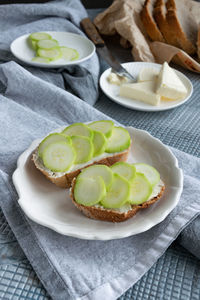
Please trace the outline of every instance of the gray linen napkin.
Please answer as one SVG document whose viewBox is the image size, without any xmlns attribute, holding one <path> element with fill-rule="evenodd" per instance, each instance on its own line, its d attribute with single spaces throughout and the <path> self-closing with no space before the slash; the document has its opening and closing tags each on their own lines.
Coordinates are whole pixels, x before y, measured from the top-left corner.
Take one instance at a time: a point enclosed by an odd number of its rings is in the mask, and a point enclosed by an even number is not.
<svg viewBox="0 0 200 300">
<path fill-rule="evenodd" d="M 89 299 L 93 300 L 105 298 L 110 300 L 115 299 L 136 282 L 157 260 L 188 223 L 196 217 L 200 211 L 199 195 L 200 189 L 199 179 L 200 159 L 196 158 L 177 150 L 172 149 L 179 161 L 179 165 L 184 171 L 184 189 L 179 204 L 162 223 L 141 234 L 123 239 L 107 241 L 87 241 L 61 235 L 47 228 L 41 226 L 28 219 L 21 210 L 17 202 L 18 197 L 11 181 L 11 175 L 15 168 L 17 158 L 29 145 L 35 139 L 43 136 L 52 130 L 62 125 L 79 121 L 87 121 L 107 118 L 106 116 L 71 94 L 33 75 L 15 63 L 11 62 L 0 66 L 0 81 L 4 87 L 4 95 L 0 96 L 0 193 L 0 201 L 2 209 L 18 241 L 41 281 L 53 299 Z"/>
<path fill-rule="evenodd" d="M 87 17 L 87 13 L 79 0 L 61 0 L 40 4 L 24 4 L 0 5 L 0 62 L 6 62 L 12 60 L 16 61 L 22 65 L 25 65 L 16 59 L 9 50 L 11 42 L 19 36 L 33 32 L 42 31 L 66 31 L 83 35 L 83 33 L 79 28 L 79 24 L 82 18 Z M 51 82 L 58 86 L 71 92 L 79 97 L 83 100 L 92 105 L 94 104 L 98 97 L 98 86 L 99 64 L 96 53 L 93 57 L 80 65 L 73 66 L 57 69 L 42 69 L 25 66 L 30 72 L 46 81 Z"/>
</svg>

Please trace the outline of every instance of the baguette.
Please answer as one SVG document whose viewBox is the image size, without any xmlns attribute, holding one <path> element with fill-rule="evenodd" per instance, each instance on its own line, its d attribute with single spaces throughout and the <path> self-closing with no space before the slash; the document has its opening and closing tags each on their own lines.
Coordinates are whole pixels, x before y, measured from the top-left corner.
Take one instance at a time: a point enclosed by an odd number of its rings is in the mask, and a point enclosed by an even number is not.
<svg viewBox="0 0 200 300">
<path fill-rule="evenodd" d="M 164 183 L 160 181 L 160 190 L 156 196 L 147 201 L 142 204 L 138 205 L 131 205 L 131 208 L 124 212 L 122 212 L 112 209 L 107 209 L 101 206 L 85 206 L 76 202 L 74 198 L 74 189 L 76 181 L 76 178 L 74 178 L 70 192 L 70 196 L 74 205 L 85 215 L 90 218 L 103 221 L 114 222 L 122 222 L 127 220 L 135 215 L 139 210 L 147 208 L 159 200 L 162 196 L 164 192 L 165 188 Z"/>
<path fill-rule="evenodd" d="M 146 0 L 143 7 L 140 15 L 141 17 L 142 22 L 145 28 L 147 33 L 151 39 L 152 41 L 156 41 L 165 42 L 165 40 L 156 23 L 153 17 L 153 4 L 155 3 L 150 0 Z"/>
<path fill-rule="evenodd" d="M 108 166 L 110 166 L 117 162 L 122 161 L 126 161 L 129 153 L 130 147 L 129 148 L 123 151 L 118 153 L 114 153 L 114 154 L 110 156 L 109 154 L 105 157 L 96 160 L 91 162 L 89 161 L 82 167 L 76 170 L 69 172 L 64 173 L 60 173 L 52 172 L 46 168 L 45 168 L 38 155 L 38 149 L 36 149 L 33 153 L 32 159 L 37 169 L 45 175 L 48 180 L 49 180 L 57 186 L 63 188 L 70 188 L 73 179 L 80 173 L 82 169 L 94 164 L 104 164 Z"/>
<path fill-rule="evenodd" d="M 180 48 L 190 55 L 191 55 L 195 54 L 196 50 L 197 27 L 197 24 L 187 5 L 188 1 L 178 0 L 168 0 L 166 4 L 167 10 L 166 19 L 171 32 L 173 31 L 176 37 L 177 43 L 178 43 Z"/>
</svg>

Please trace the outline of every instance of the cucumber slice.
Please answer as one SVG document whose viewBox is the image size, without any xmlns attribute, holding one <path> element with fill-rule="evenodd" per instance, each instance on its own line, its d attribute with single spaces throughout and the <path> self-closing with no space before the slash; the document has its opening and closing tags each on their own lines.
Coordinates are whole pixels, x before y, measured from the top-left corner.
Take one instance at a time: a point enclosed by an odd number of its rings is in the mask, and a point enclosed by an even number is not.
<svg viewBox="0 0 200 300">
<path fill-rule="evenodd" d="M 33 58 L 32 57 L 32 61 L 40 63 L 50 63 L 50 59 L 41 57 L 37 57 L 37 56 Z"/>
<path fill-rule="evenodd" d="M 111 185 L 105 197 L 101 200 L 101 204 L 106 208 L 110 208 L 110 209 L 114 208 L 118 208 L 122 206 L 129 200 L 130 192 L 130 185 L 128 181 L 119 175 L 117 174 L 113 174 L 113 180 Z"/>
<path fill-rule="evenodd" d="M 105 165 L 92 165 L 82 170 L 80 174 L 79 173 L 78 178 L 96 178 L 99 176 L 101 176 L 102 177 L 105 184 L 107 190 L 109 188 L 112 182 L 113 178 L 113 173 L 109 167 Z"/>
<path fill-rule="evenodd" d="M 32 49 L 33 47 L 33 50 L 36 50 L 37 48 L 37 42 L 30 39 L 30 45 Z"/>
<path fill-rule="evenodd" d="M 148 200 L 152 192 L 152 187 L 150 183 L 147 179 L 144 174 L 140 173 L 136 173 L 136 175 L 131 184 L 130 194 L 129 201 L 132 205 L 136 205 L 141 204 Z"/>
<path fill-rule="evenodd" d="M 94 151 L 93 156 L 97 156 L 103 153 L 104 151 L 105 153 L 106 143 L 107 145 L 107 140 L 104 134 L 103 134 L 99 131 L 93 131 L 93 141 Z"/>
<path fill-rule="evenodd" d="M 38 150 L 39 157 L 43 158 L 42 157 L 42 155 L 44 150 L 49 144 L 54 143 L 58 141 L 62 141 L 66 142 L 70 144 L 72 144 L 70 137 L 67 136 L 59 133 L 51 133 L 53 134 L 49 134 L 46 138 L 45 137 L 39 145 Z"/>
<path fill-rule="evenodd" d="M 60 45 L 59 44 L 57 40 L 53 39 L 43 39 L 45 40 L 41 40 L 37 42 L 37 46 L 38 48 L 47 49 L 51 49 L 56 47 Z"/>
<path fill-rule="evenodd" d="M 126 162 L 118 162 L 116 163 L 110 167 L 113 172 L 118 174 L 119 175 L 123 177 L 129 181 L 133 180 L 134 176 L 135 178 L 136 172 L 136 168 L 132 165 Z"/>
<path fill-rule="evenodd" d="M 61 48 L 60 46 L 61 53 L 62 51 L 62 56 L 65 60 L 70 61 L 77 60 L 79 58 L 79 54 L 78 51 L 72 48 L 62 46 Z"/>
<path fill-rule="evenodd" d="M 106 193 L 106 190 L 104 182 L 102 178 L 101 177 L 98 177 L 94 178 L 77 178 L 75 185 L 74 192 L 74 197 L 76 202 L 83 205 L 87 206 L 91 206 L 96 204 L 99 203 Z"/>
<path fill-rule="evenodd" d="M 137 172 L 144 174 L 152 186 L 153 188 L 160 180 L 160 175 L 158 171 L 153 167 L 147 164 L 143 163 L 135 163 L 134 165 L 136 169 Z"/>
<path fill-rule="evenodd" d="M 56 60 L 61 58 L 62 54 L 59 47 L 56 47 L 52 49 L 44 49 L 38 48 L 37 52 L 37 56 L 50 59 L 51 61 Z"/>
<path fill-rule="evenodd" d="M 51 39 L 52 38 L 51 35 L 43 32 L 36 32 L 31 34 L 30 33 L 29 38 L 34 41 L 38 41 L 46 39 L 47 41 L 47 39 Z"/>
<path fill-rule="evenodd" d="M 49 169 L 54 172 L 64 172 L 68 170 L 74 162 L 76 157 L 76 154 L 72 146 L 68 142 L 62 141 L 58 141 L 48 145 L 43 151 L 42 158 L 44 165 Z"/>
<path fill-rule="evenodd" d="M 91 138 L 93 137 L 93 132 L 89 127 L 82 123 L 75 123 L 65 128 L 62 132 L 63 134 L 71 136 L 74 135 L 85 136 Z"/>
<path fill-rule="evenodd" d="M 111 136 L 108 140 L 105 152 L 111 153 L 120 152 L 126 149 L 130 146 L 131 142 L 131 139 L 128 131 L 125 129 L 121 127 L 114 127 L 112 131 L 112 135 Z"/>
<path fill-rule="evenodd" d="M 78 135 L 76 136 L 71 136 L 72 144 L 74 148 L 76 153 L 76 157 L 75 164 L 80 164 L 88 161 L 92 158 L 93 154 L 93 145 L 91 139 L 87 138 L 89 137 L 82 136 L 78 136 Z"/>
<path fill-rule="evenodd" d="M 114 123 L 112 121 L 108 120 L 104 120 L 100 121 L 96 121 L 89 124 L 87 125 L 94 130 L 102 132 L 106 137 L 110 137 L 112 133 L 112 131 L 114 127 Z"/>
</svg>

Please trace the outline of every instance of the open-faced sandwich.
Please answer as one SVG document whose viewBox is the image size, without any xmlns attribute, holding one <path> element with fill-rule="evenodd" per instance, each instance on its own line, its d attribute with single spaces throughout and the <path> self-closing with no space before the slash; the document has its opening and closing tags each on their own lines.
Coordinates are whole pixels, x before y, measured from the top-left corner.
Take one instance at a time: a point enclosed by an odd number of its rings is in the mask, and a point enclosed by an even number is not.
<svg viewBox="0 0 200 300">
<path fill-rule="evenodd" d="M 33 153 L 33 161 L 37 169 L 39 169 L 50 181 L 63 188 L 70 188 L 73 178 L 77 176 L 84 167 L 95 164 L 102 164 L 110 166 L 119 161 L 126 161 L 131 144 L 131 139 L 129 133 L 125 128 L 116 126 L 111 120 L 102 120 L 89 123 L 90 124 L 76 123 L 66 127 L 62 132 L 53 133 L 44 138 Z"/>
<path fill-rule="evenodd" d="M 78 177 L 73 179 L 70 196 L 75 206 L 88 217 L 91 218 L 104 221 L 119 222 L 125 221 L 135 215 L 140 210 L 148 207 L 157 201 L 162 197 L 165 187 L 164 182 L 160 179 L 160 175 L 156 169 L 148 164 L 140 163 L 130 164 L 126 162 L 117 162 L 110 167 L 103 165 L 94 165 L 82 170 Z"/>
</svg>

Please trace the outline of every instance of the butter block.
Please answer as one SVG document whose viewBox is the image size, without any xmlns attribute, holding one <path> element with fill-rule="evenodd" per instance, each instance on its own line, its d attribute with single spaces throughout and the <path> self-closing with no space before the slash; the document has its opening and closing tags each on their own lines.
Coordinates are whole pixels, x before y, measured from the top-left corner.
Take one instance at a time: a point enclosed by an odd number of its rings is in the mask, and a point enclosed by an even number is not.
<svg viewBox="0 0 200 300">
<path fill-rule="evenodd" d="M 157 77 L 159 73 L 159 70 L 158 70 L 154 68 L 143 68 L 139 73 L 138 78 L 138 82 L 149 81 L 153 81 L 157 80 Z"/>
<path fill-rule="evenodd" d="M 123 76 L 119 76 L 115 73 L 111 72 L 107 78 L 108 82 L 112 84 L 118 85 L 122 85 L 120 84 L 128 82 L 128 78 L 127 78 Z"/>
<path fill-rule="evenodd" d="M 163 97 L 175 100 L 184 98 L 185 97 L 187 93 L 187 89 L 186 88 L 173 69 L 165 62 L 162 66 L 160 72 L 158 76 L 156 91 L 156 93 Z"/>
<path fill-rule="evenodd" d="M 146 81 L 144 82 L 134 83 L 124 84 L 120 86 L 120 88 L 119 95 L 123 97 L 141 101 L 155 106 L 160 104 L 160 95 L 156 94 L 155 91 L 155 82 L 153 81 Z"/>
</svg>

